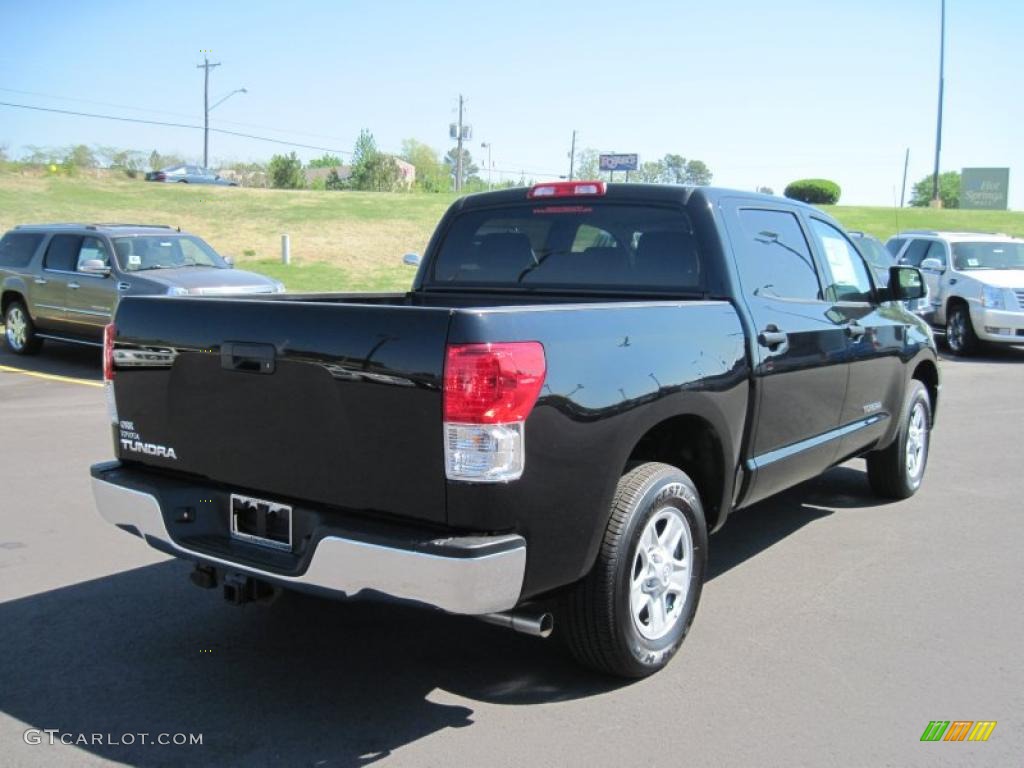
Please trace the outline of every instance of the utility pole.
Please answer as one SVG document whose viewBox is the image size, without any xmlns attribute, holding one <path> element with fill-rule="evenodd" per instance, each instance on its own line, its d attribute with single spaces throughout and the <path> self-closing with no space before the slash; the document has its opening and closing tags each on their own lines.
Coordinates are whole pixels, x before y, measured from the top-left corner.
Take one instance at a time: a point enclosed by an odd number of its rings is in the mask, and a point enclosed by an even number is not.
<svg viewBox="0 0 1024 768">
<path fill-rule="evenodd" d="M 204 169 L 208 167 L 208 145 L 209 123 L 208 119 L 209 109 L 209 75 L 210 69 L 221 65 L 218 63 L 210 63 L 207 57 L 204 56 L 204 64 L 196 66 L 204 70 L 204 143 L 203 166 Z"/>
<path fill-rule="evenodd" d="M 569 179 L 571 182 L 574 178 L 574 163 L 575 155 L 576 133 L 575 128 L 572 132 L 572 136 L 570 158 L 570 162 Z"/>
<path fill-rule="evenodd" d="M 945 0 L 940 0 L 941 6 L 939 86 L 936 137 L 932 197 L 931 207 L 941 207 L 941 201 L 939 187 L 940 159 L 942 131 L 942 123 L 944 80 L 945 17 Z"/>
<path fill-rule="evenodd" d="M 904 207 L 905 197 L 905 191 L 909 160 L 909 154 L 910 150 L 908 146 L 906 150 L 904 167 L 903 172 L 903 178 L 901 187 L 900 204 L 900 208 Z"/>
<path fill-rule="evenodd" d="M 459 114 L 458 121 L 456 171 L 456 192 L 460 192 L 462 188 L 463 170 L 463 108 L 464 100 L 461 93 L 459 96 Z"/>
</svg>

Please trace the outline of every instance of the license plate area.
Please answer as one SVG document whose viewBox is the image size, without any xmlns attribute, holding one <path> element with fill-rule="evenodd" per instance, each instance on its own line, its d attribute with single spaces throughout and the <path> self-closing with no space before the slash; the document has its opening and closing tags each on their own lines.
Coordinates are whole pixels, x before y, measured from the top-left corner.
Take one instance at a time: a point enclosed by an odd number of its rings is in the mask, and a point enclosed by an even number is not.
<svg viewBox="0 0 1024 768">
<path fill-rule="evenodd" d="M 292 508 L 287 505 L 232 493 L 230 500 L 230 533 L 232 538 L 279 551 L 292 551 Z"/>
</svg>

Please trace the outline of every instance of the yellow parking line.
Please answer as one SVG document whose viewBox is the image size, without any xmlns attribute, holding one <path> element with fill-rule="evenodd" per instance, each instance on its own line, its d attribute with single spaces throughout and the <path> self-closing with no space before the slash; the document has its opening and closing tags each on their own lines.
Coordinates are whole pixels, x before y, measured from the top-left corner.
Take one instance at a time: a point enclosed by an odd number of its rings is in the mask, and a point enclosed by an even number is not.
<svg viewBox="0 0 1024 768">
<path fill-rule="evenodd" d="M 51 374 L 29 371 L 14 367 L 4 365 L 0 365 L 0 371 L 11 373 L 18 373 L 42 379 L 94 387 L 104 387 L 102 382 Z"/>
</svg>

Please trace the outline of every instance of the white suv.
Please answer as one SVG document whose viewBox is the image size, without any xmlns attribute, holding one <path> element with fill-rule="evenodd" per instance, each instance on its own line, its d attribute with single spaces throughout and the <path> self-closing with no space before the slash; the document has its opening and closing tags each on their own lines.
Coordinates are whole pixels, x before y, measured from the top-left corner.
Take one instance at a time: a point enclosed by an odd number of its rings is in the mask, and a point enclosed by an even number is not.
<svg viewBox="0 0 1024 768">
<path fill-rule="evenodd" d="M 889 239 L 886 246 L 901 264 L 908 264 L 920 268 L 928 286 L 932 304 L 924 316 L 932 325 L 945 330 L 948 346 L 955 355 L 967 355 L 977 350 L 980 342 L 1024 344 L 1024 240 L 1003 235 L 978 233 L 913 230 L 901 233 Z"/>
</svg>

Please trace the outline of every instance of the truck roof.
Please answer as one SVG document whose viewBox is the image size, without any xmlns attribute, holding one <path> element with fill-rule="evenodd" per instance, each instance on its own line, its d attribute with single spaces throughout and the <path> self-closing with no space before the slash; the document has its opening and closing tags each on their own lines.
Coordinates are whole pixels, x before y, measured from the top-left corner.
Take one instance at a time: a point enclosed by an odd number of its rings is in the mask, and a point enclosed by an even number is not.
<svg viewBox="0 0 1024 768">
<path fill-rule="evenodd" d="M 738 197 L 777 204 L 782 203 L 809 208 L 806 204 L 791 199 L 734 189 L 709 186 L 691 186 L 668 184 L 625 183 L 606 183 L 603 198 L 620 201 L 631 200 L 675 202 L 686 205 L 692 195 L 699 194 L 711 204 L 723 198 L 734 198 Z M 527 199 L 528 187 L 516 187 L 502 190 L 470 194 L 457 201 L 456 205 L 463 209 L 522 202 Z M 587 180 L 573 180 L 578 184 Z"/>
</svg>

